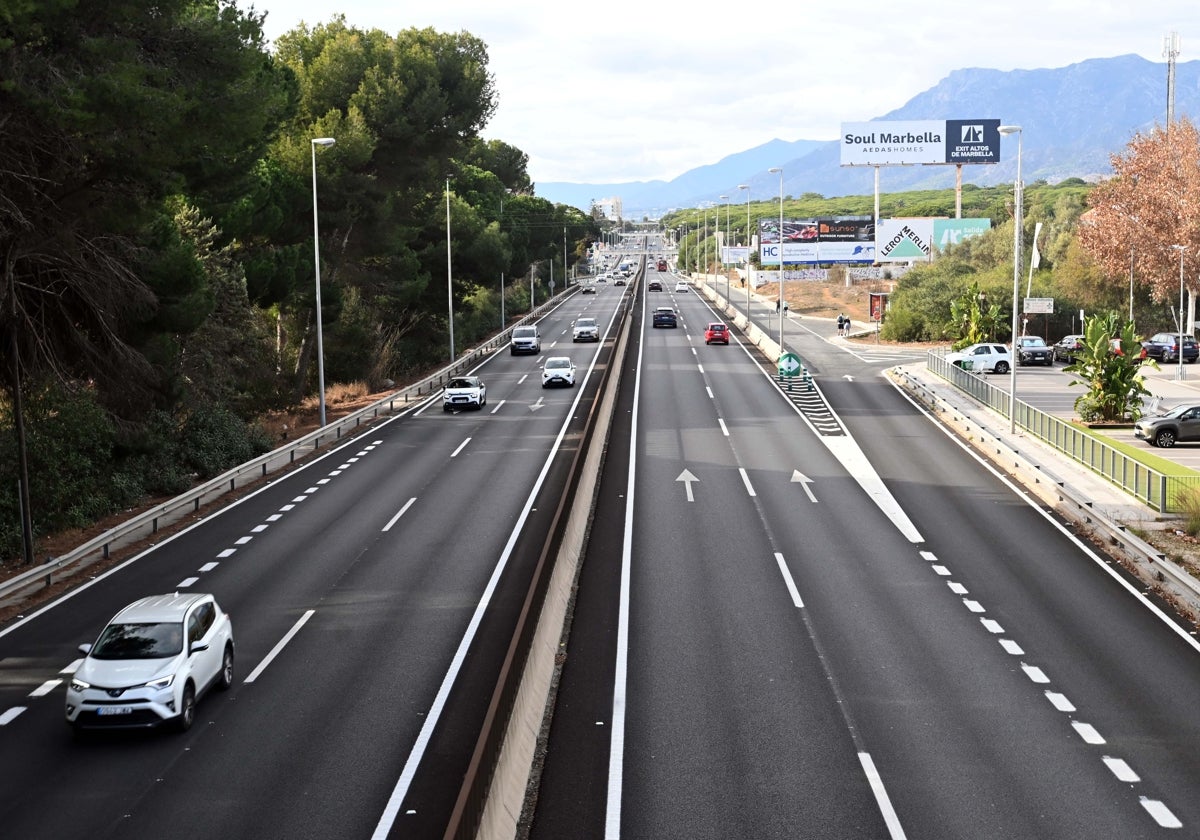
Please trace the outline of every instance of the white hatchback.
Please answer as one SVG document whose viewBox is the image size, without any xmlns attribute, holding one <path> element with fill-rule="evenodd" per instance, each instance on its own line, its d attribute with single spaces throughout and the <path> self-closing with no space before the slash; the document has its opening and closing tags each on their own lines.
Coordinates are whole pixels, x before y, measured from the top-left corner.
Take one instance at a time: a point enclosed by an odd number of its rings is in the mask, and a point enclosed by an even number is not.
<svg viewBox="0 0 1200 840">
<path fill-rule="evenodd" d="M 124 608 L 108 623 L 94 644 L 79 646 L 85 657 L 73 675 L 66 693 L 66 721 L 75 729 L 146 728 L 169 722 L 181 731 L 189 729 L 195 720 L 196 703 L 212 686 L 226 691 L 234 680 L 234 646 L 231 620 L 210 594 L 176 593 L 146 597 Z"/>
<path fill-rule="evenodd" d="M 571 387 L 575 384 L 575 367 L 570 357 L 547 357 L 542 373 L 542 387 L 545 388 L 554 385 L 560 385 Z"/>
</svg>

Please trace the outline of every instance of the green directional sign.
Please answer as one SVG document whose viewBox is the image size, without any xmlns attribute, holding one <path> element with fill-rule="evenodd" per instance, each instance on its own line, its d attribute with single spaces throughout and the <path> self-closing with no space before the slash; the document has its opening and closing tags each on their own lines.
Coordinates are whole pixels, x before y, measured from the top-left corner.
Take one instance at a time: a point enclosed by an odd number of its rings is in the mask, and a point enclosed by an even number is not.
<svg viewBox="0 0 1200 840">
<path fill-rule="evenodd" d="M 800 375 L 803 368 L 800 358 L 795 353 L 783 353 L 779 358 L 777 363 L 779 376 L 784 377 L 794 377 Z"/>
</svg>

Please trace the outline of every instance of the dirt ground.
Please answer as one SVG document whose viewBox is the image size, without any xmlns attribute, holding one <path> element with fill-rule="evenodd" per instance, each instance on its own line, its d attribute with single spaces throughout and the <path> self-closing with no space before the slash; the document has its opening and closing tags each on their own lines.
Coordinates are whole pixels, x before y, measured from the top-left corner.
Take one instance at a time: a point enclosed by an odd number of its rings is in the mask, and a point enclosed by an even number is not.
<svg viewBox="0 0 1200 840">
<path fill-rule="evenodd" d="M 895 281 L 847 286 L 840 283 L 796 281 L 786 283 L 786 299 L 792 312 L 812 317 L 835 319 L 839 313 L 848 315 L 859 327 L 869 324 L 868 294 L 890 291 Z M 115 551 L 109 559 L 91 564 L 88 568 L 39 592 L 37 597 L 15 606 L 0 606 L 0 623 L 78 583 L 79 573 L 90 577 L 124 560 L 194 521 L 189 518 L 159 532 L 153 539 Z M 115 514 L 87 528 L 50 535 L 36 540 L 35 564 L 60 555 L 127 519 L 167 499 L 146 499 L 145 504 Z M 1200 577 L 1200 541 L 1171 528 L 1142 535 L 1152 544 Z M 298 437 L 318 428 L 319 406 L 314 396 L 295 410 L 264 417 L 263 425 L 274 434 Z M 330 386 L 327 396 L 326 420 L 343 416 L 381 399 L 387 392 L 369 393 L 364 385 Z M 26 570 L 17 557 L 0 564 L 0 581 Z M 249 485 L 201 510 L 198 517 L 253 490 L 258 485 Z M 768 284 L 758 288 L 758 294 L 769 299 L 778 298 L 778 284 Z M 357 432 L 367 431 L 371 425 L 363 425 Z M 277 473 L 265 480 L 275 480 Z"/>
</svg>

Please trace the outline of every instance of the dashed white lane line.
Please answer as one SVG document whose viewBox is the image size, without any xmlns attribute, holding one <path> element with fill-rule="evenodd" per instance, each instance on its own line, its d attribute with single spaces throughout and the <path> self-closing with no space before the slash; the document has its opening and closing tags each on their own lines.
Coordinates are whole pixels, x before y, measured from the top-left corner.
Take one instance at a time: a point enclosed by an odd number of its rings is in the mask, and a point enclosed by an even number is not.
<svg viewBox="0 0 1200 840">
<path fill-rule="evenodd" d="M 254 682 L 312 616 L 316 611 L 308 609 L 259 664 L 245 679 L 245 684 Z"/>
<path fill-rule="evenodd" d="M 1011 655 L 1023 655 L 1024 651 L 1018 643 L 1010 639 L 1001 639 L 999 643 L 1006 652 Z"/>
<path fill-rule="evenodd" d="M 1072 725 L 1075 730 L 1086 743 L 1094 745 L 1101 745 L 1107 742 L 1092 725 L 1083 722 L 1073 721 Z"/>
<path fill-rule="evenodd" d="M 1057 711 L 1069 713 L 1077 711 L 1075 707 L 1066 696 L 1058 692 L 1046 691 L 1045 695 Z"/>
<path fill-rule="evenodd" d="M 295 508 L 295 504 L 288 504 L 281 507 L 280 510 L 282 512 L 288 512 Z"/>
<path fill-rule="evenodd" d="M 292 500 L 293 505 L 299 503 L 304 502 L 307 498 L 307 496 L 298 496 Z"/>
<path fill-rule="evenodd" d="M 194 576 L 186 578 L 178 583 L 176 589 L 187 589 L 194 585 L 200 579 Z"/>
<path fill-rule="evenodd" d="M 926 560 L 930 562 L 936 562 L 937 558 L 935 554 L 929 551 L 923 550 L 919 552 L 921 557 Z"/>
<path fill-rule="evenodd" d="M 730 436 L 729 430 L 722 418 L 718 418 L 718 422 L 720 427 L 722 431 L 723 436 L 728 437 Z"/>
<path fill-rule="evenodd" d="M 931 567 L 935 573 L 941 576 L 950 576 L 951 573 L 947 567 L 943 565 L 932 565 Z"/>
<path fill-rule="evenodd" d="M 408 500 L 403 506 L 388 522 L 382 529 L 383 533 L 389 531 L 393 526 L 408 510 L 416 500 L 416 496 Z"/>
<path fill-rule="evenodd" d="M 451 458 L 455 457 L 468 445 L 472 438 L 468 437 L 452 452 L 450 456 Z"/>
<path fill-rule="evenodd" d="M 218 567 L 220 563 L 214 562 L 210 562 L 201 566 L 199 570 L 202 573 L 206 573 L 212 571 Z"/>
<path fill-rule="evenodd" d="M 1005 632 L 1002 626 L 994 620 L 986 618 L 982 618 L 981 623 L 991 634 L 1001 634 Z"/>
<path fill-rule="evenodd" d="M 41 697 L 50 693 L 56 688 L 64 682 L 59 679 L 45 681 L 42 685 L 30 692 L 29 697 Z"/>
<path fill-rule="evenodd" d="M 1165 804 L 1157 800 L 1152 800 L 1142 795 L 1140 802 L 1144 808 L 1161 827 L 1168 828 L 1182 828 L 1182 823 L 1169 809 Z"/>
<path fill-rule="evenodd" d="M 711 399 L 715 399 L 715 397 L 712 390 L 710 386 L 705 386 L 705 389 L 710 400 Z"/>
<path fill-rule="evenodd" d="M 11 708 L 0 714 L 0 726 L 6 725 L 14 720 L 27 709 L 22 706 L 17 706 Z"/>
<path fill-rule="evenodd" d="M 1111 756 L 1103 756 L 1103 762 L 1116 777 L 1120 781 L 1130 783 L 1140 782 L 1140 778 L 1137 773 L 1133 770 L 1125 760 Z"/>
<path fill-rule="evenodd" d="M 1036 683 L 1043 684 L 1049 683 L 1050 681 L 1041 668 L 1021 663 L 1021 667 L 1030 680 Z"/>
<path fill-rule="evenodd" d="M 775 557 L 794 605 L 798 608 L 803 608 L 804 605 L 782 554 L 776 551 Z"/>
<path fill-rule="evenodd" d="M 251 529 L 251 533 L 260 533 L 265 530 L 270 526 L 267 524 L 260 524 Z"/>
<path fill-rule="evenodd" d="M 746 488 L 749 496 L 755 497 L 756 493 L 744 468 L 739 468 L 739 472 Z"/>
<path fill-rule="evenodd" d="M 498 403 L 497 403 L 490 413 L 494 414 L 499 411 L 501 407 L 505 404 L 506 400 L 502 400 Z"/>
<path fill-rule="evenodd" d="M 954 594 L 962 596 L 968 594 L 968 589 L 960 583 L 953 581 L 948 581 L 947 583 L 948 587 Z"/>
<path fill-rule="evenodd" d="M 235 541 L 235 545 L 243 545 L 248 543 L 254 538 L 251 536 L 244 536 L 239 538 Z"/>
<path fill-rule="evenodd" d="M 227 558 L 231 556 L 236 553 L 236 549 L 229 548 L 231 549 L 225 549 L 218 553 L 217 558 Z"/>
<path fill-rule="evenodd" d="M 64 674 L 74 674 L 83 662 L 83 658 L 78 658 L 62 669 L 59 673 Z"/>
<path fill-rule="evenodd" d="M 984 607 L 977 601 L 968 599 L 964 599 L 963 602 L 967 609 L 974 613 L 981 613 L 986 611 Z"/>
<path fill-rule="evenodd" d="M 282 518 L 282 515 L 278 513 L 272 514 L 267 517 L 267 522 L 273 522 L 277 521 Z"/>
</svg>

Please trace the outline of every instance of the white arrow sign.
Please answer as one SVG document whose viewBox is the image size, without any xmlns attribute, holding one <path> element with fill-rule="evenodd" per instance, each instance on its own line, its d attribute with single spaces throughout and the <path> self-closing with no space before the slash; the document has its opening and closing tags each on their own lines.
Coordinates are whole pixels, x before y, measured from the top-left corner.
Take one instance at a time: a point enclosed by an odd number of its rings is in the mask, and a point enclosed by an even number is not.
<svg viewBox="0 0 1200 840">
<path fill-rule="evenodd" d="M 685 482 L 686 493 L 688 502 L 694 502 L 692 483 L 698 481 L 697 477 L 693 475 L 690 471 L 686 469 L 677 477 L 676 482 Z"/>
<path fill-rule="evenodd" d="M 536 411 L 544 407 L 543 403 L 544 397 L 539 397 L 535 403 L 530 406 L 531 411 Z"/>
<path fill-rule="evenodd" d="M 801 483 L 804 490 L 812 503 L 818 503 L 810 487 L 812 480 L 795 469 L 791 481 L 794 483 Z"/>
</svg>

